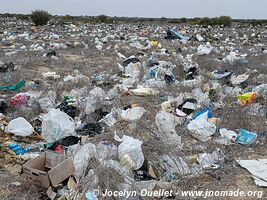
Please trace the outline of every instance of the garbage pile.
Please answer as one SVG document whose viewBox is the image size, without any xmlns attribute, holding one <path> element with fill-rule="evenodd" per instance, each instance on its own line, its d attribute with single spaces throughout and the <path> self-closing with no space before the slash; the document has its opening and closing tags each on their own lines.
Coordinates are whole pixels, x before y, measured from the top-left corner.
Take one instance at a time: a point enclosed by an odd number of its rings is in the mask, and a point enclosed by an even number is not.
<svg viewBox="0 0 267 200">
<path fill-rule="evenodd" d="M 23 180 L 45 190 L 44 195 L 52 199 L 102 199 L 102 193 L 94 194 L 94 189 L 121 191 L 137 191 L 137 198 L 143 188 L 149 190 L 179 188 L 182 181 L 189 181 L 182 186 L 190 188 L 193 184 L 208 185 L 215 188 L 225 186 L 242 178 L 243 172 L 251 175 L 255 180 L 255 184 L 250 187 L 266 187 L 266 171 L 267 101 L 266 54 L 261 50 L 267 46 L 264 27 L 244 27 L 236 26 L 228 28 L 181 25 L 177 26 L 145 24 L 141 25 L 129 24 L 59 24 L 40 27 L 33 33 L 30 29 L 30 23 L 9 18 L 1 19 L 0 48 L 1 46 L 0 63 L 1 82 L 0 89 L 0 168 L 16 177 L 22 174 Z M 5 197 L 12 194 L 2 194 L 0 188 L 0 196 Z M 264 170 L 253 170 L 257 166 Z"/>
</svg>

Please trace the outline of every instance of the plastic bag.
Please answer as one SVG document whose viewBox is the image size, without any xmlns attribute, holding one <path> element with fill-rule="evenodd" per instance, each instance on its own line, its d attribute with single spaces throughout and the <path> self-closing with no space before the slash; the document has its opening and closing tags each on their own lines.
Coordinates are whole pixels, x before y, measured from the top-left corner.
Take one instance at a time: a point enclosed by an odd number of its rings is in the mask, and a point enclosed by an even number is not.
<svg viewBox="0 0 267 200">
<path fill-rule="evenodd" d="M 0 91 L 3 90 L 17 91 L 18 90 L 25 86 L 25 83 L 27 83 L 23 80 L 21 80 L 21 81 L 16 84 L 17 85 L 5 86 L 0 86 Z"/>
<path fill-rule="evenodd" d="M 52 143 L 67 136 L 74 135 L 76 135 L 75 130 L 75 124 L 72 118 L 65 113 L 60 111 L 59 109 L 52 109 L 50 112 L 43 116 L 42 129 L 42 136 L 48 143 Z"/>
<path fill-rule="evenodd" d="M 99 144 L 98 143 L 96 147 L 97 151 L 97 158 L 102 160 L 113 159 L 117 159 L 118 154 L 118 150 L 117 146 L 110 141 L 108 140 L 102 140 Z"/>
<path fill-rule="evenodd" d="M 38 101 L 43 111 L 47 113 L 48 112 L 55 107 L 56 96 L 56 92 L 51 90 L 46 94 L 48 95 L 44 98 L 39 99 L 39 101 Z"/>
<path fill-rule="evenodd" d="M 23 94 L 24 93 L 20 93 L 11 98 L 11 105 L 18 107 L 24 105 L 25 107 L 28 103 L 28 100 L 27 95 Z"/>
<path fill-rule="evenodd" d="M 143 155 L 141 146 L 143 143 L 143 142 L 137 139 L 124 135 L 121 140 L 116 134 L 115 136 L 115 140 L 122 142 L 118 147 L 118 156 L 122 163 L 127 162 L 127 164 L 129 164 L 132 169 L 136 170 L 142 167 L 142 166 L 144 162 L 144 155 Z"/>
<path fill-rule="evenodd" d="M 191 133 L 194 136 L 198 139 L 203 142 L 205 142 L 211 139 L 211 137 L 216 131 L 216 125 L 212 123 L 208 122 L 208 115 L 209 111 L 206 112 L 200 115 L 189 123 L 187 126 L 187 128 Z"/>
<path fill-rule="evenodd" d="M 238 135 L 237 134 L 237 139 L 236 141 L 241 144 L 253 144 L 257 138 L 259 136 L 256 133 L 250 132 L 246 130 L 242 129 L 240 129 Z"/>
<path fill-rule="evenodd" d="M 221 164 L 224 160 L 224 155 L 223 151 L 218 148 L 210 154 L 204 153 L 199 156 L 198 161 L 200 164 L 204 169 L 209 168 L 211 168 L 216 169 L 220 167 L 220 162 Z"/>
<path fill-rule="evenodd" d="M 95 145 L 91 143 L 86 143 L 88 144 L 83 145 L 81 149 L 74 155 L 74 158 L 73 163 L 74 161 L 75 175 L 76 177 L 80 177 L 82 175 L 83 169 L 85 169 L 87 168 L 89 159 L 95 156 L 96 154 L 96 147 Z"/>
<path fill-rule="evenodd" d="M 99 87 L 96 87 L 90 91 L 89 94 L 91 96 L 95 98 L 103 99 L 106 95 L 105 91 L 103 89 Z"/>
<path fill-rule="evenodd" d="M 7 132 L 12 133 L 18 136 L 27 136 L 31 135 L 34 131 L 34 129 L 30 123 L 25 119 L 21 117 L 18 117 L 18 118 L 11 120 L 6 129 Z"/>
<path fill-rule="evenodd" d="M 213 48 L 208 41 L 206 45 L 201 45 L 203 44 L 199 45 L 199 48 L 198 46 L 197 51 L 196 55 L 206 55 L 210 54 L 213 49 Z"/>
<path fill-rule="evenodd" d="M 140 107 L 133 107 L 135 108 L 131 108 L 126 110 L 122 110 L 121 116 L 123 120 L 130 121 L 136 121 L 140 120 L 144 113 L 146 113 L 146 110 L 144 108 Z"/>
<path fill-rule="evenodd" d="M 138 88 L 136 89 L 131 89 L 130 91 L 135 95 L 139 96 L 143 96 L 158 95 L 159 93 L 159 91 L 155 89 L 149 88 Z"/>
<path fill-rule="evenodd" d="M 234 144 L 237 138 L 237 133 L 234 131 L 228 130 L 225 128 L 223 128 L 219 130 L 220 136 L 221 137 L 217 138 L 216 142 L 220 144 L 227 145 Z"/>
<path fill-rule="evenodd" d="M 242 106 L 245 106 L 250 105 L 256 100 L 257 94 L 256 92 L 251 92 L 253 93 L 247 93 L 240 95 L 237 96 L 237 98 Z"/>
<path fill-rule="evenodd" d="M 178 124 L 182 124 L 183 120 L 183 119 L 178 117 L 173 114 L 166 112 L 161 111 L 161 112 L 158 113 L 155 118 L 155 123 L 160 133 L 164 134 L 176 134 L 175 128 Z"/>
</svg>

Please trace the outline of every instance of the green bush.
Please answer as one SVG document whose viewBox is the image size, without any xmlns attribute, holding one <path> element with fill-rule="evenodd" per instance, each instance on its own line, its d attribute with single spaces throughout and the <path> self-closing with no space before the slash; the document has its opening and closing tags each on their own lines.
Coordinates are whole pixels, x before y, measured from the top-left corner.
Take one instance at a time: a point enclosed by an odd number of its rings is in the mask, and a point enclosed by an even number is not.
<svg viewBox="0 0 267 200">
<path fill-rule="evenodd" d="M 74 17 L 69 15 L 65 15 L 63 18 L 63 20 L 67 22 L 71 22 L 74 21 Z"/>
<path fill-rule="evenodd" d="M 98 23 L 107 23 L 108 19 L 109 18 L 105 15 L 101 15 L 97 16 L 97 19 L 96 19 Z"/>
<path fill-rule="evenodd" d="M 259 26 L 266 25 L 267 24 L 267 20 L 251 20 L 250 24 L 254 26 Z"/>
<path fill-rule="evenodd" d="M 183 23 L 187 23 L 187 18 L 186 17 L 182 17 L 181 19 L 180 17 L 180 22 Z"/>
<path fill-rule="evenodd" d="M 227 16 L 221 16 L 218 18 L 214 18 L 216 19 L 215 23 L 216 21 L 217 25 L 230 26 L 231 26 L 232 21 L 231 17 Z"/>
<path fill-rule="evenodd" d="M 29 19 L 29 15 L 19 14 L 16 16 L 16 18 L 24 21 L 28 21 Z"/>
<path fill-rule="evenodd" d="M 37 25 L 46 25 L 49 20 L 51 19 L 51 15 L 46 11 L 42 10 L 34 10 L 36 11 L 32 11 L 31 17 L 32 21 L 36 24 L 35 25 L 39 26 Z"/>
<path fill-rule="evenodd" d="M 3 18 L 9 18 L 14 17 L 14 14 L 6 13 L 2 14 L 1 14 Z"/>
<path fill-rule="evenodd" d="M 231 26 L 232 21 L 231 17 L 227 16 L 220 16 L 222 17 L 208 18 L 210 17 L 199 18 L 198 21 L 195 17 L 194 21 L 195 23 L 193 24 L 197 24 L 207 26 L 217 26 L 215 25 L 224 26 Z"/>
</svg>

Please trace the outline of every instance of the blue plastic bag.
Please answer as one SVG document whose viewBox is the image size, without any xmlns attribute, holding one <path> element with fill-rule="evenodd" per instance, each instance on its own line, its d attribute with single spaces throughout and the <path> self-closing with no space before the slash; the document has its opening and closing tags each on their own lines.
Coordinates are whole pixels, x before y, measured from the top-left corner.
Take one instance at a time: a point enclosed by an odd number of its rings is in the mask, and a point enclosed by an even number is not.
<svg viewBox="0 0 267 200">
<path fill-rule="evenodd" d="M 237 137 L 237 143 L 244 144 L 249 144 L 249 145 L 254 143 L 258 136 L 256 133 L 247 131 L 248 130 L 240 129 L 238 134 Z"/>
<path fill-rule="evenodd" d="M 207 109 L 204 109 L 200 111 L 196 112 L 192 119 L 193 120 L 200 116 L 201 115 L 207 112 L 208 112 L 208 118 L 212 118 L 213 116 L 213 115 L 210 109 L 209 108 L 205 108 Z"/>
<path fill-rule="evenodd" d="M 8 147 L 14 151 L 16 155 L 23 155 L 28 152 L 32 150 L 32 148 L 30 147 L 25 149 L 20 146 L 21 145 L 15 144 L 9 144 Z"/>
</svg>

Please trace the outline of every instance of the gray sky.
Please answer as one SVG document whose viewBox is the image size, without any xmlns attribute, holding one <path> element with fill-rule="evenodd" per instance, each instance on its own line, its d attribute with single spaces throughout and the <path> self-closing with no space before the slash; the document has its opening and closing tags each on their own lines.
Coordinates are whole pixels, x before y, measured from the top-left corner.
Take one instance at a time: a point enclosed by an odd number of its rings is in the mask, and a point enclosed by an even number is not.
<svg viewBox="0 0 267 200">
<path fill-rule="evenodd" d="M 256 18 L 267 19 L 267 0 L 0 0 L 0 13 L 29 13 L 35 9 L 43 9 L 47 10 L 52 14 L 63 15 L 67 14 L 74 15 L 87 15 L 91 16 L 104 14 L 111 16 L 126 16 L 149 17 L 178 17 L 204 17 L 206 16 L 211 17 L 225 15 L 231 16 L 233 18 Z"/>
</svg>

